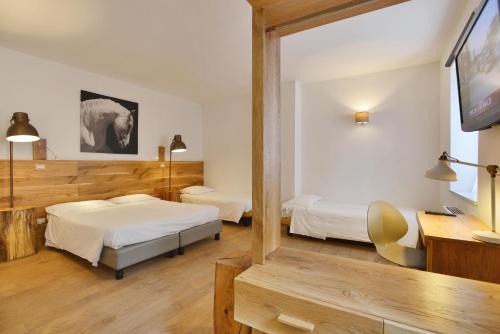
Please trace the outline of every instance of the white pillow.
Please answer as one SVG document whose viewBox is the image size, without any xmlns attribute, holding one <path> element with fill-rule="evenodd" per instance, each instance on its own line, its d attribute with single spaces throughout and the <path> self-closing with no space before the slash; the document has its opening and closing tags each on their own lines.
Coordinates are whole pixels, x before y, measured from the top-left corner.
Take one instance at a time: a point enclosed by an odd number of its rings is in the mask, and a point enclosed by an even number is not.
<svg viewBox="0 0 500 334">
<path fill-rule="evenodd" d="M 45 209 L 47 213 L 56 216 L 67 214 L 78 211 L 83 211 L 92 210 L 100 208 L 109 207 L 116 205 L 108 201 L 102 200 L 89 200 L 91 201 L 72 202 L 57 204 L 50 206 Z"/>
<path fill-rule="evenodd" d="M 321 196 L 313 195 L 302 195 L 295 198 L 288 202 L 286 203 L 289 203 L 295 206 L 300 206 L 306 208 L 307 208 L 315 204 L 323 198 Z"/>
<path fill-rule="evenodd" d="M 185 194 L 196 195 L 210 192 L 214 192 L 215 190 L 211 188 L 202 186 L 192 186 L 185 188 L 181 189 L 180 193 Z"/>
<path fill-rule="evenodd" d="M 122 204 L 129 203 L 147 201 L 154 200 L 158 200 L 160 199 L 146 194 L 135 194 L 133 195 L 128 195 L 116 197 L 109 199 L 108 201 L 115 204 Z"/>
</svg>

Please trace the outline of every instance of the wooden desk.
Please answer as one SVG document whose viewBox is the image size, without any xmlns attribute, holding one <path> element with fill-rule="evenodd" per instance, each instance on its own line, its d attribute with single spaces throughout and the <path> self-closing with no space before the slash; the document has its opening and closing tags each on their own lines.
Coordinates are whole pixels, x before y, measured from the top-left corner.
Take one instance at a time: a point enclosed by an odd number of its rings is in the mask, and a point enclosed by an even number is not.
<svg viewBox="0 0 500 334">
<path fill-rule="evenodd" d="M 373 263 L 329 255 L 286 248 L 282 247 L 269 256 L 265 265 L 255 265 L 235 278 L 235 320 L 266 333 L 314 333 L 440 333 L 500 333 L 500 285 L 437 274 L 395 266 Z"/>
<path fill-rule="evenodd" d="M 473 216 L 462 216 L 452 217 L 432 215 L 427 215 L 423 212 L 418 212 L 417 215 L 420 230 L 420 234 L 424 245 L 427 249 L 427 270 L 432 272 L 468 278 L 497 283 L 500 283 L 500 245 L 482 242 L 472 238 L 472 232 L 476 230 L 489 230 L 489 227 L 482 223 Z"/>
</svg>

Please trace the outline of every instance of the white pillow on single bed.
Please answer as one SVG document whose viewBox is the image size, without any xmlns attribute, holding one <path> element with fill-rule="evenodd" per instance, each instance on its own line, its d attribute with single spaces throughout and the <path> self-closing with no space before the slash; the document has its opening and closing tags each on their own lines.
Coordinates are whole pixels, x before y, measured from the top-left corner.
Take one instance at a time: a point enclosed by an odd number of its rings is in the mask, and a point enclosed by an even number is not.
<svg viewBox="0 0 500 334">
<path fill-rule="evenodd" d="M 211 188 L 203 186 L 189 186 L 191 187 L 184 188 L 179 191 L 183 194 L 197 195 L 206 193 L 210 192 L 214 192 L 215 190 Z"/>
<path fill-rule="evenodd" d="M 114 204 L 108 201 L 102 200 L 90 200 L 88 201 L 72 202 L 56 204 L 45 208 L 47 213 L 56 216 L 64 215 L 72 212 L 85 210 L 89 210 L 106 207 L 114 206 Z"/>
<path fill-rule="evenodd" d="M 122 204 L 129 203 L 147 201 L 154 200 L 158 200 L 160 199 L 146 194 L 135 194 L 133 195 L 128 195 L 116 197 L 109 199 L 108 201 L 115 204 Z"/>
<path fill-rule="evenodd" d="M 288 203 L 295 206 L 300 206 L 306 208 L 308 208 L 315 204 L 322 199 L 322 197 L 317 195 L 301 195 L 287 202 Z"/>
</svg>

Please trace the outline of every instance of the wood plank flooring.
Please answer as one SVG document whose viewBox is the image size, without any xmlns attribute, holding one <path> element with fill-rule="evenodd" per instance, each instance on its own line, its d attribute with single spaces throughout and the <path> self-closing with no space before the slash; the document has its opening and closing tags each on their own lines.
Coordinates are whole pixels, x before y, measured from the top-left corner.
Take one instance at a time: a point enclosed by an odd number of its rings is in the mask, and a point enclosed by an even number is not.
<svg viewBox="0 0 500 334">
<path fill-rule="evenodd" d="M 125 278 L 120 281 L 114 280 L 114 272 L 102 266 L 94 268 L 87 262 L 62 251 L 44 250 L 35 255 L 14 261 L 0 264 L 0 333 L 193 333 L 214 333 L 212 325 L 214 273 L 216 260 L 237 251 L 249 250 L 251 246 L 251 228 L 233 224 L 224 224 L 221 241 L 205 240 L 186 248 L 186 254 L 173 258 L 159 257 L 134 266 L 125 270 Z M 322 241 L 299 237 L 287 237 L 284 233 L 281 245 L 375 262 L 387 263 L 377 255 L 373 247 L 332 240 Z"/>
</svg>

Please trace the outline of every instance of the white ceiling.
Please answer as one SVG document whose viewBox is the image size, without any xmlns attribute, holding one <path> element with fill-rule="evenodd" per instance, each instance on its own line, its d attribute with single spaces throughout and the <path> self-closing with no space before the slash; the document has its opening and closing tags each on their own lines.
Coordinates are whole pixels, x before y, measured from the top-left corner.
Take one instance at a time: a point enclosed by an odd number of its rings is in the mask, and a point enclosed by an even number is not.
<svg viewBox="0 0 500 334">
<path fill-rule="evenodd" d="M 286 37 L 282 42 L 282 63 L 284 80 L 297 80 L 305 82 L 320 81 L 394 69 L 428 63 L 440 60 L 446 48 L 466 5 L 467 0 L 413 0 L 408 2 L 369 13 Z"/>
<path fill-rule="evenodd" d="M 251 90 L 251 9 L 245 0 L 43 0 L 1 0 L 0 5 L 0 45 L 37 56 L 189 98 L 201 102 Z M 439 60 L 451 28 L 463 10 L 466 0 L 412 0 L 410 2 L 287 37 L 283 41 L 282 47 L 284 80 L 315 81 L 379 71 Z"/>
</svg>

